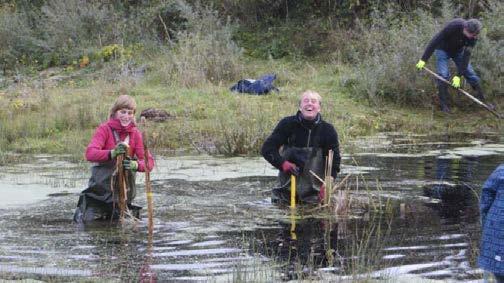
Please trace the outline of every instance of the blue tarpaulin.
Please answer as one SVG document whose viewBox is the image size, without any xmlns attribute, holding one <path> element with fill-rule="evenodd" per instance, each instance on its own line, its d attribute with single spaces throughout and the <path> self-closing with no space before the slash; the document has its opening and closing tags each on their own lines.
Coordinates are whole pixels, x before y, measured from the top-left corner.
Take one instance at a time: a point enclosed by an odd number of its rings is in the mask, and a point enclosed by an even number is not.
<svg viewBox="0 0 504 283">
<path fill-rule="evenodd" d="M 248 79 L 244 79 L 239 81 L 229 89 L 232 91 L 242 93 L 247 93 L 260 95 L 267 94 L 272 90 L 279 91 L 279 89 L 273 86 L 273 82 L 276 78 L 276 74 L 268 74 L 261 76 L 258 80 Z"/>
</svg>

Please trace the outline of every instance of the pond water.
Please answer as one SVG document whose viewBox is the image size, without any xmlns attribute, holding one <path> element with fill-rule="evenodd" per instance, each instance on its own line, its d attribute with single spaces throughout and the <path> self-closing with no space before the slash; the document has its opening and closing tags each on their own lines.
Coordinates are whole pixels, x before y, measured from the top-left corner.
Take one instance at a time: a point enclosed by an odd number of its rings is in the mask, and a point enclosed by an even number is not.
<svg viewBox="0 0 504 283">
<path fill-rule="evenodd" d="M 16 279 L 61 282 L 86 280 L 97 281 L 145 281 L 154 277 L 160 282 L 173 281 L 255 281 L 265 282 L 302 279 L 317 281 L 422 281 L 482 281 L 483 272 L 476 267 L 480 232 L 478 197 L 482 183 L 504 158 L 504 136 L 496 134 L 463 134 L 451 136 L 421 136 L 388 133 L 362 139 L 353 143 L 354 153 L 343 155 L 341 178 L 351 173 L 348 186 L 354 205 L 347 217 L 336 217 L 310 207 L 300 207 L 294 211 L 270 204 L 270 189 L 276 185 L 276 171 L 261 158 L 220 158 L 205 156 L 157 157 L 157 167 L 151 174 L 154 197 L 154 236 L 148 237 L 145 210 L 141 221 L 123 224 L 97 223 L 81 227 L 71 222 L 79 192 L 85 187 L 89 174 L 87 165 L 68 162 L 65 156 L 38 155 L 32 157 L 30 162 L 0 168 L 0 280 Z M 135 203 L 146 207 L 145 194 L 141 185 Z M 142 176 L 136 181 L 143 185 Z"/>
</svg>

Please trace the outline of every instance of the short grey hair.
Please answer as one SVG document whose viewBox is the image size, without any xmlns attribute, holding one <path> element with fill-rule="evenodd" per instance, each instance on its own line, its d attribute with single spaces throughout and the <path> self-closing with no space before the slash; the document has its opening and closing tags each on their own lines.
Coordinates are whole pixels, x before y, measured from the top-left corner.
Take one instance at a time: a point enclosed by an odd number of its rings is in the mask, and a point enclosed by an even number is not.
<svg viewBox="0 0 504 283">
<path fill-rule="evenodd" d="M 312 90 L 306 90 L 300 95 L 299 100 L 299 105 L 301 105 L 302 100 L 305 95 L 308 95 L 315 96 L 319 102 L 320 106 L 322 103 L 322 98 L 320 94 Z"/>
<path fill-rule="evenodd" d="M 469 32 L 473 34 L 479 34 L 482 28 L 482 23 L 477 19 L 473 19 L 466 20 L 465 27 L 467 30 Z"/>
</svg>

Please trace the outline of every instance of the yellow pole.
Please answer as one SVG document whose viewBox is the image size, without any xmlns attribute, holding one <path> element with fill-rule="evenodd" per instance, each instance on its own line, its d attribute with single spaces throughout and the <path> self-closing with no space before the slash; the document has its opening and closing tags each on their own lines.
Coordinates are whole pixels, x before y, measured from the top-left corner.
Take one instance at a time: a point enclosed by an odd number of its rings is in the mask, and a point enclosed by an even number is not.
<svg viewBox="0 0 504 283">
<path fill-rule="evenodd" d="M 295 232 L 296 222 L 295 215 L 296 201 L 295 203 L 296 195 L 296 177 L 295 175 L 291 175 L 291 185 L 290 189 L 291 193 L 290 205 L 291 209 L 290 217 L 291 223 L 291 227 L 290 231 L 292 240 L 297 240 L 297 236 Z"/>
<path fill-rule="evenodd" d="M 293 175 L 291 175 L 291 195 L 290 204 L 291 208 L 295 208 L 296 206 L 296 201 L 295 203 L 296 195 L 296 177 Z"/>
</svg>

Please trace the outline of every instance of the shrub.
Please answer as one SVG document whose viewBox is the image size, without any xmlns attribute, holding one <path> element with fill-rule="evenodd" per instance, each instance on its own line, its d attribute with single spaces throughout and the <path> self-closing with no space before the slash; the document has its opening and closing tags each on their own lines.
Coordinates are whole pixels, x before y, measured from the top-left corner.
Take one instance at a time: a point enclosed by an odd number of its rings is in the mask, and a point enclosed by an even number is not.
<svg viewBox="0 0 504 283">
<path fill-rule="evenodd" d="M 235 43 L 232 39 L 232 31 L 233 27 L 229 21 L 224 22 L 220 20 L 217 13 L 209 7 L 196 6 L 194 9 L 187 6 L 183 13 L 187 21 L 187 30 L 177 33 L 177 41 L 173 48 L 169 46 L 164 49 L 163 56 L 158 60 L 161 66 L 158 68 L 163 77 L 162 81 L 176 82 L 181 85 L 186 87 L 198 85 L 208 82 L 219 83 L 217 82 L 233 80 L 239 78 L 243 71 L 242 56 L 242 50 Z"/>
<path fill-rule="evenodd" d="M 48 48 L 35 38 L 33 32 L 30 28 L 23 14 L 16 12 L 11 6 L 0 6 L 0 60 L 1 68 L 4 70 L 16 65 L 18 63 L 28 63 L 26 62 L 22 62 L 23 58 L 25 60 L 31 61 L 34 53 L 35 55 L 41 51 Z"/>
<path fill-rule="evenodd" d="M 504 58 L 504 25 L 502 25 L 502 19 L 504 19 L 504 3 L 496 1 L 495 2 L 491 2 L 482 19 L 483 25 L 483 32 L 473 53 L 473 57 L 474 67 L 479 74 L 481 76 L 484 88 L 488 94 L 504 96 L 504 82 L 502 78 L 504 75 L 504 62 L 495 58 Z"/>
</svg>

